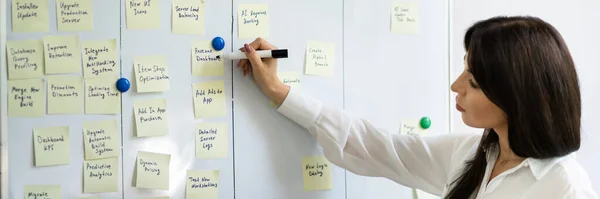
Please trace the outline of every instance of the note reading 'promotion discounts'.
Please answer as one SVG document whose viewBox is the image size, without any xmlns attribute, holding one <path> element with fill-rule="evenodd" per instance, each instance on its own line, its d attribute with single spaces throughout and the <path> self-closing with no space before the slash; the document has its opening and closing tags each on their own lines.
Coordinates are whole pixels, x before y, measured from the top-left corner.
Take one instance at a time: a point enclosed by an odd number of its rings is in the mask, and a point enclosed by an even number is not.
<svg viewBox="0 0 600 199">
<path fill-rule="evenodd" d="M 84 161 L 83 166 L 84 171 L 83 172 L 84 193 L 114 192 L 118 192 L 118 184 L 119 174 L 118 172 L 119 162 L 117 157 L 108 158 L 95 160 Z"/>
<path fill-rule="evenodd" d="M 187 170 L 186 187 L 186 198 L 192 198 L 213 199 L 218 199 L 219 175 L 219 170 Z"/>
<path fill-rule="evenodd" d="M 44 74 L 44 65 L 43 42 L 40 40 L 15 40 L 11 41 L 7 41 L 6 48 L 7 46 L 8 76 L 9 80 L 18 79 L 41 78 Z"/>
<path fill-rule="evenodd" d="M 155 29 L 160 28 L 160 5 L 159 0 L 126 0 L 126 23 L 128 29 Z"/>
<path fill-rule="evenodd" d="M 81 72 L 81 59 L 79 43 L 79 36 L 66 36 L 48 35 L 43 38 L 44 43 L 44 47 L 46 74 L 73 73 L 77 73 Z"/>
<path fill-rule="evenodd" d="M 106 158 L 112 157 L 116 157 L 119 155 L 120 147 L 120 141 L 118 132 L 118 125 L 116 120 L 102 120 L 98 121 L 88 121 L 83 123 L 83 133 L 85 156 L 85 160 L 90 160 Z"/>
<path fill-rule="evenodd" d="M 117 58 L 116 45 L 116 39 L 109 39 L 107 40 L 94 40 L 82 41 L 82 60 L 84 71 L 84 77 L 87 78 L 108 77 L 106 76 L 114 77 L 119 75 L 119 71 Z"/>
<path fill-rule="evenodd" d="M 139 151 L 136 162 L 136 169 L 135 177 L 134 186 L 140 188 L 144 188 L 165 190 L 169 190 L 169 180 L 170 154 L 165 154 L 149 152 Z"/>
<path fill-rule="evenodd" d="M 134 67 L 136 79 L 137 92 L 158 92 L 165 91 L 169 90 L 170 86 L 166 56 L 139 56 L 134 58 Z"/>
<path fill-rule="evenodd" d="M 253 39 L 257 37 L 261 37 L 265 38 L 269 37 L 269 19 L 268 4 L 239 4 L 238 7 L 238 37 L 241 39 Z"/>
<path fill-rule="evenodd" d="M 58 31 L 89 31 L 93 30 L 93 13 L 92 0 L 57 0 L 56 6 L 57 12 Z"/>
<path fill-rule="evenodd" d="M 52 127 L 34 128 L 33 131 L 34 153 L 35 161 L 35 166 L 41 166 L 60 165 L 69 164 L 70 160 L 70 151 L 69 130 L 69 126 L 60 126 L 56 127 Z"/>
<path fill-rule="evenodd" d="M 332 171 L 331 167 L 332 165 L 325 157 L 321 156 L 314 156 L 308 157 L 303 158 L 302 163 L 304 186 L 305 191 L 310 191 L 321 190 L 332 189 Z"/>
<path fill-rule="evenodd" d="M 224 81 L 220 80 L 218 81 L 205 82 L 197 83 L 193 84 L 193 93 L 195 118 L 219 117 L 227 115 L 226 109 L 226 105 L 224 87 Z"/>
<path fill-rule="evenodd" d="M 167 106 L 167 101 L 163 98 L 159 99 L 143 100 L 136 101 L 134 105 L 134 114 L 135 118 L 136 130 L 135 135 L 138 137 L 159 136 L 168 134 Z"/>
<path fill-rule="evenodd" d="M 100 77 L 102 78 L 85 79 L 85 114 L 116 114 L 120 113 L 121 109 L 121 105 L 120 100 L 121 99 L 120 92 L 117 90 L 115 82 L 117 81 L 117 77 Z"/>
<path fill-rule="evenodd" d="M 12 0 L 12 32 L 49 32 L 48 4 L 48 0 Z"/>
<path fill-rule="evenodd" d="M 44 109 L 45 107 L 45 98 L 44 79 L 26 79 L 22 80 L 8 80 L 8 115 L 11 117 L 43 117 L 45 113 Z"/>
<path fill-rule="evenodd" d="M 221 56 L 224 54 L 220 51 L 217 51 L 213 49 L 211 41 L 203 40 L 199 41 L 193 41 L 192 44 L 191 56 L 192 58 L 192 75 L 197 76 L 224 76 L 224 59 L 218 59 L 217 56 Z"/>
<path fill-rule="evenodd" d="M 329 76 L 333 75 L 334 69 L 335 57 L 334 59 L 335 52 L 335 48 L 334 43 L 329 42 L 325 42 L 309 41 L 307 44 L 305 66 L 305 74 L 310 75 Z"/>
<path fill-rule="evenodd" d="M 397 2 L 393 4 L 391 12 L 391 32 L 397 34 L 414 34 L 418 33 L 418 21 L 419 15 L 418 4 L 413 2 Z"/>
<path fill-rule="evenodd" d="M 79 114 L 83 113 L 84 98 L 83 93 L 83 80 L 81 76 L 48 76 L 47 95 L 47 99 L 48 101 L 47 106 L 48 114 Z"/>
<path fill-rule="evenodd" d="M 203 0 L 173 0 L 172 11 L 172 32 L 176 34 L 204 34 L 205 30 L 204 23 L 204 14 L 205 4 Z"/>
<path fill-rule="evenodd" d="M 223 158 L 227 156 L 228 147 L 227 144 L 227 123 L 199 123 L 196 127 L 196 158 Z"/>
<path fill-rule="evenodd" d="M 24 193 L 25 199 L 43 199 L 41 198 L 48 199 L 58 199 L 62 198 L 61 186 L 59 185 L 25 185 L 25 189 Z"/>
</svg>

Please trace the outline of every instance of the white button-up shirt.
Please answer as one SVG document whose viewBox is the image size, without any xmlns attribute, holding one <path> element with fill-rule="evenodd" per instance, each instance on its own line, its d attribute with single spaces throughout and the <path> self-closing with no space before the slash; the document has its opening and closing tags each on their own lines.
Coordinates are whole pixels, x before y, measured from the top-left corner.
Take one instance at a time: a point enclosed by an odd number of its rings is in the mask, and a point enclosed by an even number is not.
<svg viewBox="0 0 600 199">
<path fill-rule="evenodd" d="M 317 141 L 323 149 L 324 156 L 333 163 L 358 175 L 384 177 L 392 180 L 401 185 L 422 190 L 438 196 L 445 196 L 450 188 L 450 184 L 462 170 L 465 162 L 473 157 L 483 133 L 471 134 L 447 134 L 436 136 L 415 136 L 405 135 L 380 129 L 374 126 L 366 120 L 348 113 L 341 109 L 323 105 L 320 101 L 304 94 L 292 87 L 278 111 L 282 114 L 307 129 Z M 544 159 L 527 158 L 519 165 L 502 173 L 489 182 L 489 178 L 498 154 L 497 150 L 487 151 L 488 157 L 488 162 L 484 178 L 476 195 L 476 199 L 515 199 L 519 198 L 536 199 L 597 199 L 586 172 L 578 163 L 573 155 L 558 158 Z"/>
</svg>

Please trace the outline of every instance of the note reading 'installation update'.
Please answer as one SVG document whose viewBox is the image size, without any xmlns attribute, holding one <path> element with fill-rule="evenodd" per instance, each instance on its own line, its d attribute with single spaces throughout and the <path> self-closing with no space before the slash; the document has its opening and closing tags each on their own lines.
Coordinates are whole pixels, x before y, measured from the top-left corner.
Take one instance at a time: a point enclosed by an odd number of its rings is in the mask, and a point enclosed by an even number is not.
<svg viewBox="0 0 600 199">
<path fill-rule="evenodd" d="M 12 0 L 12 32 L 49 32 L 48 4 L 49 0 Z M 6 1 L 1 2 L 5 3 Z"/>
</svg>

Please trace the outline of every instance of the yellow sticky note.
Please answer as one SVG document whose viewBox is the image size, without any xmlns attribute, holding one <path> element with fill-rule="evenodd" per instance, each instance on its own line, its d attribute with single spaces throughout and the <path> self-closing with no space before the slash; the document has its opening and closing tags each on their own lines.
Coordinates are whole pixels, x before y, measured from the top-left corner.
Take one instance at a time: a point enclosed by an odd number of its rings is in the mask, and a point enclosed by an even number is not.
<svg viewBox="0 0 600 199">
<path fill-rule="evenodd" d="M 68 36 L 48 35 L 43 38 L 44 43 L 44 47 L 46 74 L 73 73 L 77 73 L 81 72 L 81 59 L 79 41 L 79 36 Z"/>
<path fill-rule="evenodd" d="M 119 162 L 117 157 L 108 158 L 95 160 L 84 161 L 83 166 L 83 193 L 115 192 L 117 193 L 118 189 L 119 171 L 118 173 Z"/>
<path fill-rule="evenodd" d="M 302 167 L 303 171 L 304 187 L 305 191 L 310 191 L 321 190 L 332 189 L 332 171 L 331 167 L 332 165 L 325 157 L 321 156 L 312 156 L 310 157 L 306 157 L 302 159 Z"/>
<path fill-rule="evenodd" d="M 44 73 L 44 65 L 43 42 L 40 40 L 14 40 L 12 41 L 7 41 L 6 48 L 7 48 L 8 74 L 8 79 L 12 80 L 15 79 L 20 79 L 39 78 L 43 77 Z"/>
<path fill-rule="evenodd" d="M 223 158 L 227 156 L 228 149 L 227 134 L 227 123 L 200 123 L 196 125 L 196 158 Z"/>
<path fill-rule="evenodd" d="M 395 2 L 392 7 L 391 14 L 391 32 L 397 34 L 414 34 L 418 33 L 418 25 L 419 13 L 418 4 L 414 2 Z"/>
<path fill-rule="evenodd" d="M 186 198 L 192 198 L 213 199 L 218 199 L 219 175 L 219 170 L 187 170 L 186 187 Z"/>
<path fill-rule="evenodd" d="M 135 187 L 142 188 L 156 189 L 165 190 L 169 190 L 169 176 L 170 158 L 170 154 L 165 154 L 149 152 L 139 151 L 136 162 L 136 172 Z"/>
<path fill-rule="evenodd" d="M 223 55 L 222 51 L 217 51 L 213 49 L 211 41 L 204 40 L 200 41 L 193 41 L 192 44 L 191 56 L 192 58 L 192 75 L 197 76 L 224 76 L 224 59 L 217 59 L 217 56 L 221 56 Z"/>
<path fill-rule="evenodd" d="M 166 56 L 138 56 L 134 58 L 134 64 L 135 76 L 136 80 L 137 92 L 158 92 L 165 91 L 169 90 L 170 86 Z"/>
<path fill-rule="evenodd" d="M 205 30 L 204 23 L 204 14 L 205 4 L 203 0 L 173 0 L 172 11 L 172 32 L 176 34 L 204 34 Z"/>
<path fill-rule="evenodd" d="M 167 106 L 167 101 L 163 98 L 161 99 L 139 100 L 134 103 L 134 113 L 136 129 L 136 137 L 158 136 L 168 134 Z"/>
<path fill-rule="evenodd" d="M 85 79 L 85 114 L 119 114 L 121 111 L 121 93 L 117 90 L 116 85 L 117 77 L 100 77 L 102 78 Z"/>
<path fill-rule="evenodd" d="M 82 41 L 82 62 L 84 70 L 84 78 L 90 78 L 105 77 L 109 76 L 114 77 L 120 75 L 119 64 L 117 59 L 116 44 L 116 39 L 109 39 L 107 40 L 92 40 Z"/>
<path fill-rule="evenodd" d="M 12 28 L 13 32 L 48 32 L 49 30 L 48 4 L 48 0 L 12 0 Z"/>
<path fill-rule="evenodd" d="M 287 71 L 285 72 L 278 72 L 278 76 L 280 81 L 286 85 L 299 89 L 301 86 L 300 81 L 300 77 L 298 72 L 292 71 Z M 271 101 L 271 105 L 274 106 L 276 105 L 275 102 Z"/>
<path fill-rule="evenodd" d="M 128 29 L 155 29 L 160 28 L 160 4 L 159 0 L 125 0 L 126 14 L 126 21 Z"/>
<path fill-rule="evenodd" d="M 238 37 L 241 39 L 253 39 L 258 37 L 269 38 L 269 22 L 270 14 L 268 11 L 268 4 L 239 4 L 238 7 Z"/>
<path fill-rule="evenodd" d="M 62 198 L 62 193 L 61 186 L 59 185 L 26 185 L 24 189 L 25 189 L 24 193 L 25 199 L 60 199 Z"/>
<path fill-rule="evenodd" d="M 8 115 L 11 117 L 43 117 L 45 114 L 45 96 L 44 79 L 26 79 L 22 80 L 8 80 Z"/>
<path fill-rule="evenodd" d="M 87 197 L 80 197 L 77 199 L 101 199 L 101 197 L 99 196 L 91 196 Z"/>
<path fill-rule="evenodd" d="M 419 120 L 413 119 L 404 119 L 401 121 L 400 132 L 401 134 L 410 135 L 422 135 L 426 132 L 425 129 L 421 128 L 420 125 Z"/>
<path fill-rule="evenodd" d="M 333 75 L 334 70 L 335 58 L 335 48 L 334 43 L 326 42 L 308 41 L 307 44 L 305 66 L 305 74 L 310 75 L 329 76 Z"/>
<path fill-rule="evenodd" d="M 83 80 L 81 76 L 49 76 L 48 78 L 47 91 L 47 99 L 48 101 L 47 106 L 48 114 L 79 114 L 83 113 L 84 96 L 83 89 Z"/>
<path fill-rule="evenodd" d="M 33 128 L 34 155 L 35 159 L 35 166 L 41 166 L 60 165 L 69 164 L 70 160 L 70 151 L 69 130 L 69 126 L 58 126 L 54 127 Z"/>
<path fill-rule="evenodd" d="M 118 125 L 116 120 L 100 120 L 98 121 L 88 121 L 83 123 L 83 136 L 85 156 L 85 160 L 90 160 L 106 158 L 113 157 L 118 157 L 120 152 L 120 140 L 118 130 Z"/>
<path fill-rule="evenodd" d="M 226 105 L 224 87 L 224 81 L 220 80 L 214 81 L 197 83 L 193 84 L 193 88 L 194 110 L 196 119 L 202 118 L 226 116 L 227 112 L 226 109 Z"/>
<path fill-rule="evenodd" d="M 56 4 L 57 14 L 57 21 L 58 31 L 89 31 L 93 30 L 93 13 L 92 0 L 57 0 Z"/>
</svg>

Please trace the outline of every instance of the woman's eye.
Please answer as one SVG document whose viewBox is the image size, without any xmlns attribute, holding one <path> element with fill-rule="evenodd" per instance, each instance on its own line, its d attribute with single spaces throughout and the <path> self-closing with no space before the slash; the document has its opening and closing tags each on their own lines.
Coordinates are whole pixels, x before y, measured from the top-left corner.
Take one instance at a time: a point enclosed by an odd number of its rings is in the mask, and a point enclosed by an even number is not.
<svg viewBox="0 0 600 199">
<path fill-rule="evenodd" d="M 478 88 L 478 86 L 470 79 L 469 78 L 469 83 L 472 88 Z"/>
</svg>

